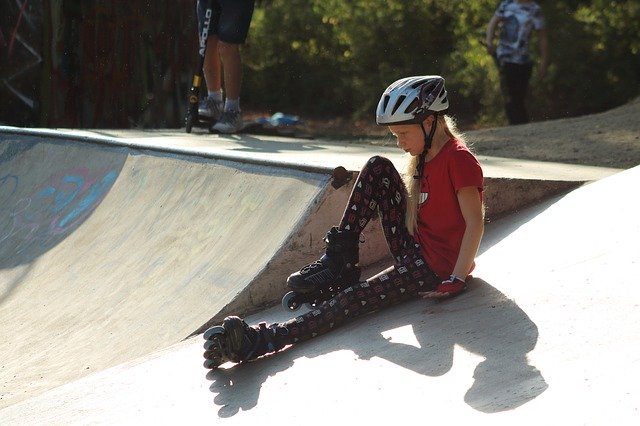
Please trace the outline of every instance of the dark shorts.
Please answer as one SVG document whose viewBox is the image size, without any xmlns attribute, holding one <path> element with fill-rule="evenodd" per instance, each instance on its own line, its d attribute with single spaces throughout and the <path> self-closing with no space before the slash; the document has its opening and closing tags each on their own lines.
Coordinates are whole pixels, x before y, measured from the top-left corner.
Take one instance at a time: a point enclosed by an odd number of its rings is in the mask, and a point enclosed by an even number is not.
<svg viewBox="0 0 640 426">
<path fill-rule="evenodd" d="M 219 40 L 227 43 L 240 44 L 244 43 L 246 39 L 252 18 L 255 0 L 197 0 L 198 30 L 201 35 L 205 20 L 207 3 L 210 3 L 212 8 L 211 19 L 208 31 L 209 36 L 217 36 Z"/>
</svg>

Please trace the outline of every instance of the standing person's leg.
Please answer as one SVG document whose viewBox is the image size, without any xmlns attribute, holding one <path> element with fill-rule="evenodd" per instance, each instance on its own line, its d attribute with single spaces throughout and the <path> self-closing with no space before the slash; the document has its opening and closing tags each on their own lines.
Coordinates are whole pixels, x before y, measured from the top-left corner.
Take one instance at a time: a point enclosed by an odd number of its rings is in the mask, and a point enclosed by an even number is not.
<svg viewBox="0 0 640 426">
<path fill-rule="evenodd" d="M 239 110 L 239 102 L 242 79 L 242 63 L 239 44 L 229 43 L 220 41 L 217 47 L 219 55 L 222 59 L 223 70 L 224 74 L 224 81 L 227 104 L 225 104 L 225 110 L 229 109 L 229 102 L 235 100 Z"/>
<path fill-rule="evenodd" d="M 220 92 L 222 87 L 221 84 L 221 63 L 218 51 L 219 42 L 217 36 L 209 36 L 207 43 L 207 48 L 205 54 L 205 60 L 203 68 L 203 73 L 207 87 L 208 92 Z"/>
<path fill-rule="evenodd" d="M 514 124 L 522 124 L 530 122 L 526 106 L 526 100 L 529 86 L 529 82 L 532 72 L 532 63 L 527 63 L 525 64 L 513 64 L 515 65 L 513 73 L 513 88 L 512 86 Z"/>
<path fill-rule="evenodd" d="M 505 96 L 505 111 L 510 125 L 527 123 L 529 120 L 525 104 L 526 97 L 528 89 L 528 83 L 531 75 L 532 65 L 530 64 L 503 63 L 501 69 L 503 92 Z"/>
<path fill-rule="evenodd" d="M 514 68 L 512 63 L 500 62 L 500 86 L 504 101 L 505 114 L 510 125 L 517 124 L 515 109 L 514 104 L 515 106 L 516 101 L 514 97 L 514 91 L 515 83 Z"/>
<path fill-rule="evenodd" d="M 223 98 L 221 84 L 221 64 L 218 52 L 218 38 L 216 34 L 217 30 L 220 13 L 220 8 L 217 0 L 199 0 L 197 3 L 197 9 L 199 36 L 202 36 L 202 28 L 205 23 L 206 7 L 210 5 L 212 9 L 208 29 L 208 34 L 203 67 L 203 75 L 206 83 L 208 94 L 200 103 L 198 110 L 200 116 L 218 120 L 222 114 Z"/>
<path fill-rule="evenodd" d="M 223 114 L 219 122 L 213 126 L 213 130 L 224 133 L 234 133 L 242 127 L 240 100 L 243 72 L 240 45 L 246 41 L 254 9 L 254 0 L 219 0 L 221 7 L 221 12 L 218 29 L 218 35 L 220 42 L 218 46 L 219 53 L 221 57 L 224 77 L 224 84 L 226 97 Z"/>
</svg>

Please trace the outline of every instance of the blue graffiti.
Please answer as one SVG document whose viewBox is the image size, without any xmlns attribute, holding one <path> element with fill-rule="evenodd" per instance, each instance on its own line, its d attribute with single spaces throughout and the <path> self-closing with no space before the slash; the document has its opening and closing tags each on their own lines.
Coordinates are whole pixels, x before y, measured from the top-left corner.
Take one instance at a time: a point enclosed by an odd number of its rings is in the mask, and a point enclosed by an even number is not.
<svg viewBox="0 0 640 426">
<path fill-rule="evenodd" d="M 77 205 L 73 210 L 60 220 L 58 224 L 60 228 L 64 228 L 79 217 L 85 212 L 93 208 L 97 201 L 101 199 L 106 190 L 112 186 L 115 181 L 117 175 L 115 171 L 110 171 L 96 184 L 91 187 L 88 194 L 84 198 L 79 201 Z"/>
<path fill-rule="evenodd" d="M 117 178 L 117 172 L 113 170 L 93 173 L 84 167 L 51 176 L 30 195 L 22 196 L 25 192 L 20 190 L 20 176 L 9 174 L 0 177 L 0 242 L 13 238 L 17 238 L 15 249 L 19 252 L 34 244 L 44 245 L 57 235 L 68 232 L 97 207 Z"/>
<path fill-rule="evenodd" d="M 81 176 L 65 176 L 60 180 L 65 184 L 71 184 L 74 188 L 74 190 L 67 194 L 62 190 L 49 187 L 44 190 L 53 190 L 55 193 L 53 213 L 57 214 L 58 213 L 68 206 L 69 203 L 73 201 L 81 190 L 85 183 L 85 179 Z"/>
</svg>

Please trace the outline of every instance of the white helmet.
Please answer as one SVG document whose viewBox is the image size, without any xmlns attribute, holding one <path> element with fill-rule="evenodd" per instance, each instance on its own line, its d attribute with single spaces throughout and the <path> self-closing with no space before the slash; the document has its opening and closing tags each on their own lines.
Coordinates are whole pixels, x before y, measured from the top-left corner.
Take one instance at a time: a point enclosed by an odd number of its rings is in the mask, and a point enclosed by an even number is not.
<svg viewBox="0 0 640 426">
<path fill-rule="evenodd" d="M 391 84 L 383 93 L 378 104 L 376 114 L 376 122 L 380 125 L 407 124 L 420 123 L 430 114 L 447 112 L 449 105 L 446 90 L 444 86 L 445 78 L 435 75 L 418 76 L 403 78 Z"/>
</svg>

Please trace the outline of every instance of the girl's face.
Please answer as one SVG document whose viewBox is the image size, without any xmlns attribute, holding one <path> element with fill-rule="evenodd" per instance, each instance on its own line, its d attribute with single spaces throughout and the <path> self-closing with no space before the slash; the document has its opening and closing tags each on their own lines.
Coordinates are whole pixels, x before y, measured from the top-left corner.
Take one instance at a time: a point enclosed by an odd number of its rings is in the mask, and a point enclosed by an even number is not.
<svg viewBox="0 0 640 426">
<path fill-rule="evenodd" d="M 393 125 L 389 126 L 389 129 L 396 138 L 398 147 L 414 156 L 421 154 L 424 147 L 424 136 L 419 124 L 406 124 L 404 125 Z"/>
</svg>

